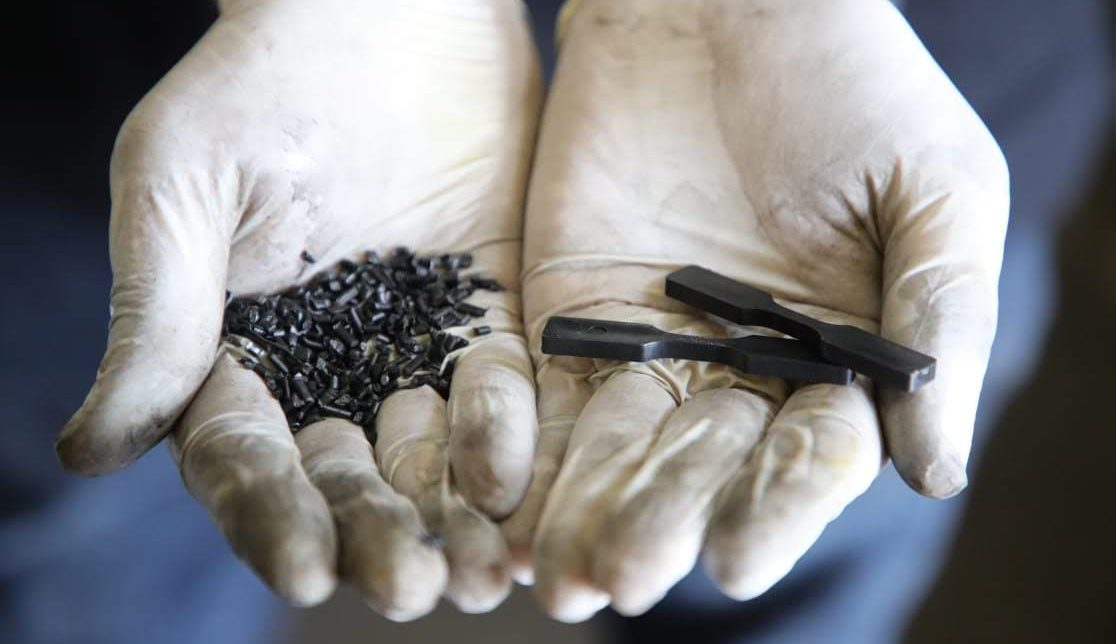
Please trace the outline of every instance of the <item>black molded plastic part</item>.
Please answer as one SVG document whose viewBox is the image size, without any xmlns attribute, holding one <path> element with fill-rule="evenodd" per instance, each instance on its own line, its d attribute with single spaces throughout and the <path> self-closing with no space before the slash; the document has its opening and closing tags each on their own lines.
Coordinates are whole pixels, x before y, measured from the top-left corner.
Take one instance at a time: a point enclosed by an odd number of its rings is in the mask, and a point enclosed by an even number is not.
<svg viewBox="0 0 1116 644">
<path fill-rule="evenodd" d="M 912 392 L 933 380 L 937 361 L 933 358 L 855 327 L 825 323 L 777 304 L 767 292 L 697 266 L 690 266 L 671 273 L 666 280 L 666 292 L 668 296 L 739 325 L 749 325 L 769 328 L 801 340 L 829 362 L 848 367 L 873 379 L 878 384 Z"/>
<path fill-rule="evenodd" d="M 638 362 L 660 359 L 685 359 L 720 363 L 732 366 L 746 372 L 795 380 L 847 385 L 852 382 L 853 372 L 848 368 L 825 362 L 809 347 L 801 341 L 760 336 L 722 339 L 683 335 L 666 332 L 650 325 L 580 318 L 553 317 L 548 320 L 542 334 L 542 351 L 546 354 L 610 359 Z"/>
</svg>

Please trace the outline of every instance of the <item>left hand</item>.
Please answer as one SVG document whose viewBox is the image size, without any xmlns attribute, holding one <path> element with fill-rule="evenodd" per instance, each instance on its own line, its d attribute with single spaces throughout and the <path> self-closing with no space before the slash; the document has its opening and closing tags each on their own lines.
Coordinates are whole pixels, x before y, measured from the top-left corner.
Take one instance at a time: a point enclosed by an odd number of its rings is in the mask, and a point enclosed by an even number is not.
<svg viewBox="0 0 1116 644">
<path fill-rule="evenodd" d="M 910 487 L 928 496 L 946 497 L 961 491 L 980 387 L 995 328 L 997 283 L 1008 211 L 1008 175 L 995 140 L 887 0 L 694 0 L 585 0 L 570 21 L 546 114 L 529 194 L 524 277 L 525 317 L 540 390 L 540 448 L 526 501 L 504 526 L 523 578 L 531 577 L 531 543 L 538 594 L 551 615 L 564 620 L 583 620 L 609 603 L 624 615 L 644 612 L 689 570 L 701 551 L 712 578 L 733 598 L 755 598 L 784 576 L 844 507 L 867 488 L 889 455 Z M 662 280 L 670 271 L 694 262 L 771 292 L 788 306 L 822 319 L 864 328 L 938 358 L 937 381 L 913 394 L 879 391 L 861 378 L 852 386 L 804 385 L 739 373 L 725 366 L 676 361 L 636 364 L 542 356 L 539 349 L 541 327 L 554 314 L 645 322 L 679 333 L 730 334 L 742 332 L 665 297 Z"/>
<path fill-rule="evenodd" d="M 523 197 L 537 118 L 538 74 L 521 0 L 224 0 L 219 20 L 132 112 L 117 139 L 111 172 L 113 206 L 110 233 L 114 279 L 109 344 L 92 390 L 59 439 L 56 450 L 69 470 L 98 475 L 126 466 L 169 434 L 185 485 L 212 515 L 233 548 L 281 597 L 300 606 L 321 602 L 341 578 L 357 588 L 374 608 L 392 619 L 412 619 L 431 610 L 443 592 L 465 612 L 487 611 L 504 599 L 512 584 L 504 541 L 494 522 L 515 509 L 527 488 L 535 442 L 534 390 L 521 325 L 519 294 Z M 379 412 L 374 452 L 358 425 L 337 418 L 312 423 L 293 436 L 282 410 L 261 379 L 219 348 L 225 291 L 240 296 L 284 291 L 339 261 L 403 245 L 424 255 L 468 251 L 475 255 L 473 270 L 502 282 L 507 291 L 474 295 L 494 333 L 461 351 L 448 401 L 429 387 L 394 392 Z M 444 550 L 430 548 L 428 529 L 444 537 Z"/>
</svg>

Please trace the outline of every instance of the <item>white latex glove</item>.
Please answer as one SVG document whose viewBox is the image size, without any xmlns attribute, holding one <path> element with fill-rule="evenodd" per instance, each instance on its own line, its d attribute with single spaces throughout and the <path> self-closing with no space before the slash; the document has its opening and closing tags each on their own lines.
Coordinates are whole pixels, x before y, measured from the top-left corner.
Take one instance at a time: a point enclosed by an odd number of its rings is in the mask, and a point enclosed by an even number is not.
<svg viewBox="0 0 1116 644">
<path fill-rule="evenodd" d="M 644 612 L 690 569 L 701 552 L 711 575 L 725 592 L 738 600 L 756 597 L 782 578 L 844 507 L 867 488 L 889 455 L 910 487 L 930 497 L 947 497 L 962 490 L 977 401 L 996 321 L 996 290 L 1009 204 L 1007 168 L 995 141 L 892 5 L 884 0 L 584 0 L 568 22 L 556 80 L 548 103 L 529 195 L 524 276 L 525 312 L 540 392 L 540 449 L 528 498 L 503 527 L 528 581 L 532 535 L 537 592 L 549 613 L 562 620 L 582 620 L 609 603 L 624 615 Z M 742 374 L 727 367 L 683 361 L 630 364 L 542 356 L 538 351 L 543 323 L 556 314 L 650 323 L 668 330 L 700 334 L 744 334 L 663 294 L 666 274 L 693 262 L 772 292 L 787 306 L 819 318 L 865 328 L 938 358 L 936 381 L 914 394 L 875 391 L 866 380 L 852 386 L 804 385 Z"/>
<path fill-rule="evenodd" d="M 467 612 L 492 608 L 511 586 L 506 545 L 490 517 L 502 518 L 518 504 L 528 484 L 537 431 L 529 357 L 522 337 L 519 290 L 523 193 L 537 119 L 538 75 L 523 8 L 518 0 L 228 0 L 216 24 L 134 110 L 120 133 L 112 163 L 111 251 L 114 275 L 109 346 L 90 395 L 60 436 L 57 449 L 67 467 L 89 475 L 124 467 L 172 431 L 174 449 L 186 486 L 213 514 L 232 546 L 283 598 L 310 605 L 328 596 L 338 575 L 358 587 L 376 609 L 397 620 L 428 612 L 444 589 Z M 479 293 L 472 301 L 490 309 L 484 321 L 497 331 L 463 351 L 447 404 L 429 388 L 398 393 L 387 400 L 379 417 L 375 456 L 357 426 L 326 420 L 292 437 L 280 408 L 260 379 L 217 349 L 225 294 L 267 293 L 290 287 L 340 260 L 401 245 L 426 253 L 473 251 L 476 272 L 496 278 L 508 288 L 504 293 Z M 424 536 L 428 529 L 445 539 L 444 557 Z M 299 256 L 305 249 L 318 262 L 307 267 Z"/>
</svg>

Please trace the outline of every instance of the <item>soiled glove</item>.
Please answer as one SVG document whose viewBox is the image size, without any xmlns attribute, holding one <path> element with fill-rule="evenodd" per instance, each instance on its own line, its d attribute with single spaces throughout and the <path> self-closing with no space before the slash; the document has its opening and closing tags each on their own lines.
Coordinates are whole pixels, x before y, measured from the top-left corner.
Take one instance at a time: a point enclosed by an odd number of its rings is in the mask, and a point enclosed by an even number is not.
<svg viewBox="0 0 1116 644">
<path fill-rule="evenodd" d="M 930 497 L 947 497 L 962 490 L 976 405 L 995 326 L 997 282 L 1009 203 L 1006 165 L 993 138 L 887 0 L 584 0 L 568 22 L 555 84 L 548 103 L 529 195 L 524 280 L 525 316 L 538 372 L 541 444 L 528 498 L 504 526 L 524 580 L 531 578 L 531 543 L 537 594 L 551 614 L 563 620 L 582 620 L 609 603 L 624 614 L 648 610 L 704 554 L 706 569 L 727 594 L 740 600 L 758 596 L 783 577 L 843 508 L 870 485 L 888 455 L 911 488 Z M 722 366 L 680 361 L 634 364 L 541 356 L 540 332 L 548 317 L 559 314 L 651 323 L 667 330 L 699 334 L 746 333 L 664 297 L 664 275 L 693 262 L 770 291 L 791 308 L 832 322 L 856 325 L 939 358 L 936 382 L 914 394 L 877 391 L 864 379 L 852 386 L 808 385 L 750 376 Z"/>
<path fill-rule="evenodd" d="M 412 618 L 429 610 L 444 590 L 465 611 L 490 609 L 511 589 L 507 550 L 494 522 L 517 506 L 528 484 L 537 431 L 529 357 L 522 337 L 519 290 L 523 194 L 538 106 L 538 77 L 522 5 L 517 0 L 228 0 L 216 24 L 136 108 L 121 131 L 112 161 L 111 251 L 114 277 L 109 345 L 90 395 L 60 436 L 57 449 L 67 467 L 89 475 L 124 467 L 173 431 L 173 449 L 188 489 L 210 510 L 233 547 L 280 595 L 298 604 L 316 603 L 330 594 L 338 575 L 360 588 L 374 607 L 393 619 Z M 278 404 L 256 375 L 243 369 L 218 343 L 226 288 L 235 295 L 273 292 L 291 286 L 340 260 L 401 244 L 422 253 L 473 251 L 476 271 L 500 280 L 509 290 L 475 296 L 496 331 L 461 354 L 448 404 L 429 388 L 398 393 L 385 402 L 379 420 L 375 454 L 356 425 L 331 419 L 304 429 L 293 439 Z M 433 546 L 428 531 L 443 537 L 445 555 Z M 304 250 L 318 261 L 310 267 L 299 257 Z"/>
</svg>

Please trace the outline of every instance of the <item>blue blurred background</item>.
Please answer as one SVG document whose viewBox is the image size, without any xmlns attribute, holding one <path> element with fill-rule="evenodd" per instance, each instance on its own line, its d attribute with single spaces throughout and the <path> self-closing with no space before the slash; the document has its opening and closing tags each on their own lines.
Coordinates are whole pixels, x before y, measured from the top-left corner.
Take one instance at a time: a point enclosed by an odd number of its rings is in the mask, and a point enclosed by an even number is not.
<svg viewBox="0 0 1116 644">
<path fill-rule="evenodd" d="M 686 580 L 661 607 L 634 621 L 605 615 L 575 628 L 548 622 L 521 591 L 492 617 L 464 617 L 446 608 L 420 623 L 400 627 L 376 617 L 345 591 L 321 608 L 296 612 L 281 606 L 231 554 L 210 520 L 183 490 L 165 449 L 157 449 L 132 468 L 111 477 L 87 481 L 62 473 L 51 448 L 53 436 L 80 402 L 95 371 L 105 339 L 110 278 L 107 253 L 108 161 L 115 133 L 132 105 L 186 51 L 216 16 L 207 0 L 162 3 L 119 0 L 105 3 L 43 2 L 25 6 L 31 17 L 6 21 L 0 127 L 5 150 L 0 176 L 0 402 L 5 414 L 0 469 L 0 641 L 21 643 L 195 643 L 422 641 L 493 642 L 880 642 L 897 640 L 940 572 L 966 498 L 973 498 L 964 529 L 911 638 L 926 641 L 1048 641 L 1049 634 L 1078 635 L 1062 641 L 1116 641 L 1114 618 L 1103 609 L 1103 572 L 1114 570 L 1112 533 L 1104 528 L 1105 489 L 1112 489 L 1101 455 L 1115 453 L 1110 430 L 1113 342 L 1107 338 L 1116 315 L 1116 233 L 1113 229 L 1112 162 L 1105 157 L 1112 119 L 1111 7 L 1099 0 L 908 0 L 904 8 L 916 31 L 999 138 L 1013 174 L 1013 211 L 1002 289 L 1001 327 L 982 405 L 980 446 L 996 435 L 973 491 L 950 503 L 929 502 L 906 491 L 890 471 L 838 520 L 788 579 L 759 600 L 740 605 L 720 598 L 698 574 Z M 531 0 L 538 44 L 548 69 L 553 65 L 553 26 L 558 0 Z"/>
</svg>

